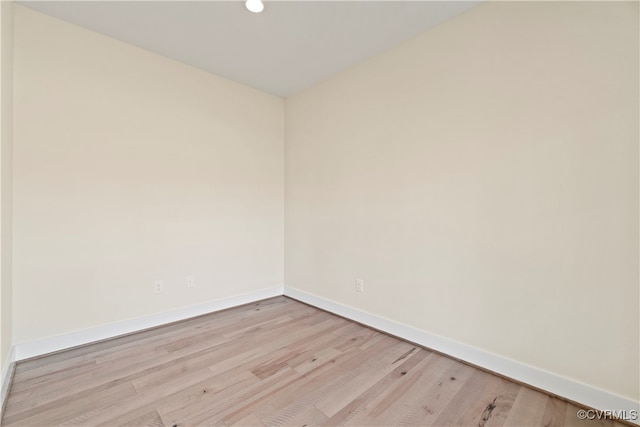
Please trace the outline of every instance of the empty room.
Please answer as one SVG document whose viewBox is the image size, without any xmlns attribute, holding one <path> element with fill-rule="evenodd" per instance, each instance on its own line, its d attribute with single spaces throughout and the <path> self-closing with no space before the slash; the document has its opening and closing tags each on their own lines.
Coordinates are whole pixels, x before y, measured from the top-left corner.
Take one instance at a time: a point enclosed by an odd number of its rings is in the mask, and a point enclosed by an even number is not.
<svg viewBox="0 0 640 427">
<path fill-rule="evenodd" d="M 640 426 L 640 276 L 639 272 L 640 12 L 639 1 L 1 1 L 0 131 L 0 346 L 2 426 L 479 426 Z"/>
</svg>

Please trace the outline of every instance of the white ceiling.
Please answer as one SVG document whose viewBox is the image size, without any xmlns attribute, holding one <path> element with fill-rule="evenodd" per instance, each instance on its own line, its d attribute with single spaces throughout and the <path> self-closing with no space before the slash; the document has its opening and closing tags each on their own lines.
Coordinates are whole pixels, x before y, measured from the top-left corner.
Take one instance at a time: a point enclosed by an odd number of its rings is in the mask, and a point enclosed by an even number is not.
<svg viewBox="0 0 640 427">
<path fill-rule="evenodd" d="M 476 5 L 477 1 L 273 1 L 265 0 L 265 12 L 258 14 L 247 12 L 242 1 L 22 1 L 20 4 L 69 22 L 281 97 L 292 95 L 330 77 L 351 66 L 417 35 L 454 16 Z"/>
</svg>

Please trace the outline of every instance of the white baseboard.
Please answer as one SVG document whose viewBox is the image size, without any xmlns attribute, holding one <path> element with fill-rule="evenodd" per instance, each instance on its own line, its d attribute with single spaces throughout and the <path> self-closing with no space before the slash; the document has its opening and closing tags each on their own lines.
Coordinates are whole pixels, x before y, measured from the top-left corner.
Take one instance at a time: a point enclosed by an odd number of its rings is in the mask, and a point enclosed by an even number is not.
<svg viewBox="0 0 640 427">
<path fill-rule="evenodd" d="M 135 332 L 173 322 L 226 309 L 283 294 L 283 285 L 270 288 L 187 307 L 170 311 L 94 327 L 61 335 L 15 345 L 15 360 L 17 361 L 106 339 Z"/>
<path fill-rule="evenodd" d="M 0 418 L 5 404 L 13 374 L 13 366 L 15 362 L 15 348 L 16 347 L 12 346 L 7 359 L 4 363 L 2 367 L 1 375 L 0 394 Z"/>
<path fill-rule="evenodd" d="M 501 356 L 400 323 L 285 285 L 284 290 L 284 295 L 382 331 L 488 370 L 595 409 L 604 411 L 609 410 L 625 411 L 628 416 L 640 413 L 640 403 L 616 394 L 587 385 L 532 366 L 527 365 Z M 640 425 L 640 421 L 636 418 L 630 422 Z"/>
</svg>

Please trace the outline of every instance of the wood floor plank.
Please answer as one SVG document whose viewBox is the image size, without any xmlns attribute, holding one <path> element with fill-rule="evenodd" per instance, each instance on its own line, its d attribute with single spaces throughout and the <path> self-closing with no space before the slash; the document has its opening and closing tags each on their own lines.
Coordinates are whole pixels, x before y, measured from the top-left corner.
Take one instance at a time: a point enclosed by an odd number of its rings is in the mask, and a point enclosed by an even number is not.
<svg viewBox="0 0 640 427">
<path fill-rule="evenodd" d="M 409 407 L 406 414 L 401 418 L 398 424 L 403 426 L 424 425 L 438 425 L 436 421 L 441 414 L 447 410 L 448 406 L 453 399 L 463 388 L 469 379 L 477 370 L 467 365 L 443 357 L 435 362 L 432 375 L 423 375 L 424 380 L 419 383 L 420 389 L 414 391 L 414 395 L 409 396 Z"/>
<path fill-rule="evenodd" d="M 220 426 L 243 425 L 260 426 L 373 425 L 424 426 L 470 425 L 482 427 L 501 426 L 593 426 L 622 427 L 611 420 L 580 420 L 576 414 L 580 407 L 493 375 L 447 357 L 285 297 L 277 297 L 266 300 L 17 363 L 2 420 L 2 426 L 115 426 Z"/>
<path fill-rule="evenodd" d="M 566 416 L 567 408 L 567 402 L 557 399 L 551 398 L 547 402 L 547 404 L 543 418 L 543 425 L 551 427 L 559 427 L 564 426 Z"/>
<path fill-rule="evenodd" d="M 487 386 L 487 380 L 490 380 L 485 372 L 479 371 L 474 371 L 469 378 L 463 380 L 456 376 L 444 379 L 443 384 L 448 385 L 452 383 L 456 385 L 464 381 L 451 398 L 445 407 L 434 422 L 434 425 L 449 426 L 455 426 L 460 425 L 459 419 L 463 417 L 471 406 L 477 405 L 477 396 L 482 394 Z"/>
<path fill-rule="evenodd" d="M 432 360 L 438 356 L 433 353 L 423 350 L 418 350 L 402 361 L 390 372 L 354 400 L 358 399 L 363 395 L 368 394 L 373 398 L 364 406 L 364 410 L 360 411 L 350 419 L 350 424 L 369 425 L 397 425 L 398 421 L 404 414 L 404 404 L 406 400 L 406 391 L 413 387 Z M 375 393 L 366 393 L 371 390 L 375 390 Z"/>
<path fill-rule="evenodd" d="M 17 425 L 55 425 L 60 423 L 67 419 L 71 419 L 89 411 L 97 404 L 102 405 L 120 401 L 135 396 L 135 390 L 129 382 L 112 387 L 106 387 L 99 391 L 89 394 L 81 393 L 71 396 L 70 401 L 73 404 L 61 405 L 56 402 L 39 405 L 26 411 L 4 417 L 2 425 L 6 426 Z"/>
<path fill-rule="evenodd" d="M 528 425 L 545 425 L 543 421 L 548 402 L 550 397 L 547 395 L 532 389 L 525 387 L 521 387 L 504 424 L 505 427 L 518 427 L 524 423 Z"/>
<path fill-rule="evenodd" d="M 164 424 L 156 409 L 137 418 L 131 419 L 120 425 L 126 427 L 138 427 L 142 426 L 155 427 L 164 427 Z"/>
<path fill-rule="evenodd" d="M 290 390 L 279 393 L 271 398 L 271 407 L 276 409 L 281 408 L 298 399 L 300 399 L 310 393 L 315 393 L 322 392 L 322 388 L 332 387 L 334 381 L 340 381 L 340 377 L 346 372 L 351 373 L 355 372 L 358 368 L 366 364 L 366 360 L 365 353 L 357 348 L 353 348 L 348 351 L 340 352 L 335 357 L 319 359 L 315 357 L 311 357 L 311 361 L 314 365 L 311 369 L 306 371 Z M 374 350 L 376 353 L 383 352 L 388 349 L 394 344 L 393 340 L 387 340 L 385 341 L 380 341 L 378 346 Z M 340 342 L 344 338 L 339 338 Z"/>
<path fill-rule="evenodd" d="M 269 396 L 286 387 L 300 376 L 295 371 L 287 368 L 279 371 L 267 378 L 250 386 L 245 387 L 233 394 L 221 396 L 221 398 L 192 409 L 188 408 L 182 412 L 184 418 L 176 418 L 175 413 L 170 413 L 169 422 L 179 425 L 206 425 L 213 424 L 218 425 L 223 424 L 230 425 L 235 422 L 227 422 L 227 417 L 237 422 L 253 413 L 256 406 L 261 406 Z M 168 418 L 163 415 L 164 420 Z"/>
<path fill-rule="evenodd" d="M 254 415 L 256 414 L 251 414 L 239 421 L 238 420 L 237 426 L 245 426 L 256 427 L 265 426 L 265 424 Z"/>
<path fill-rule="evenodd" d="M 523 387 L 505 379 L 488 374 L 495 378 L 490 387 L 485 388 L 485 392 L 482 396 L 478 396 L 477 400 L 482 411 L 477 425 L 480 427 L 499 427 L 503 426 L 514 403 L 519 390 Z M 471 416 L 469 420 L 475 423 L 474 409 L 470 407 L 469 412 Z M 481 406 L 484 402 L 484 408 Z"/>
<path fill-rule="evenodd" d="M 361 412 L 374 405 L 373 401 L 381 394 L 387 390 L 392 382 L 396 380 L 396 375 L 387 375 L 355 399 L 345 405 L 336 413 L 326 421 L 326 425 L 339 425 L 350 423 Z M 432 375 L 434 380 L 433 366 L 437 363 L 437 359 L 441 359 L 439 355 L 431 353 L 429 362 L 436 358 L 436 362 L 430 363 L 431 369 L 424 369 L 422 373 Z"/>
<path fill-rule="evenodd" d="M 312 405 L 296 404 L 298 405 L 291 405 L 283 410 L 277 412 L 263 419 L 264 425 L 271 426 L 305 426 L 309 427 L 322 425 L 327 419 L 325 414 Z"/>
<path fill-rule="evenodd" d="M 186 387 L 177 387 L 173 390 L 180 390 L 173 393 L 166 393 L 163 387 L 157 387 L 153 389 L 153 394 L 149 393 L 141 394 L 138 402 L 133 402 L 125 407 L 121 407 L 119 413 L 111 413 L 111 411 L 104 411 L 104 416 L 97 423 L 95 417 L 90 420 L 91 424 L 105 427 L 119 425 L 130 419 L 146 413 L 150 408 L 157 407 L 159 412 L 163 410 L 165 406 L 178 402 L 187 402 L 186 407 L 203 398 L 212 399 L 208 396 L 218 396 L 223 395 L 231 390 L 236 392 L 238 388 L 246 387 L 251 384 L 257 384 L 259 381 L 249 373 L 245 371 L 233 370 L 220 375 L 210 377 L 205 380 Z M 206 378 L 209 372 L 204 372 L 198 377 Z M 156 396 L 151 400 L 148 396 Z"/>
<path fill-rule="evenodd" d="M 329 398 L 323 400 L 316 405 L 324 414 L 330 417 L 342 409 L 345 404 L 354 400 L 382 378 L 394 370 L 398 366 L 394 366 L 395 362 L 405 354 L 416 347 L 408 343 L 401 343 L 404 345 L 397 345 L 400 343 L 393 343 L 390 347 L 382 351 L 375 351 L 376 357 L 368 359 L 366 364 L 359 363 L 359 366 L 349 370 L 344 371 L 336 383 L 339 387 L 330 394 Z M 377 345 L 386 344 L 386 343 L 382 341 Z M 363 352 L 363 357 L 367 354 Z"/>
</svg>

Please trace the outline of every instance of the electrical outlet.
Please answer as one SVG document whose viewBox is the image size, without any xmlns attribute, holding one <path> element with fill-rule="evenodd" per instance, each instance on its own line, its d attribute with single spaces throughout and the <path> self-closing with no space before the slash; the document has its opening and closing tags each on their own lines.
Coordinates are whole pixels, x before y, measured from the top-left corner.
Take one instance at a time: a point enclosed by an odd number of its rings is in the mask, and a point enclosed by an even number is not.
<svg viewBox="0 0 640 427">
<path fill-rule="evenodd" d="M 154 293 L 162 293 L 163 291 L 163 281 L 161 280 L 156 280 L 154 283 Z"/>
<path fill-rule="evenodd" d="M 190 275 L 188 276 L 186 276 L 186 285 L 188 288 L 192 288 L 195 287 L 194 277 Z"/>
<path fill-rule="evenodd" d="M 364 283 L 363 279 L 359 278 L 357 278 L 356 281 L 356 291 L 362 293 L 364 292 Z"/>
</svg>

